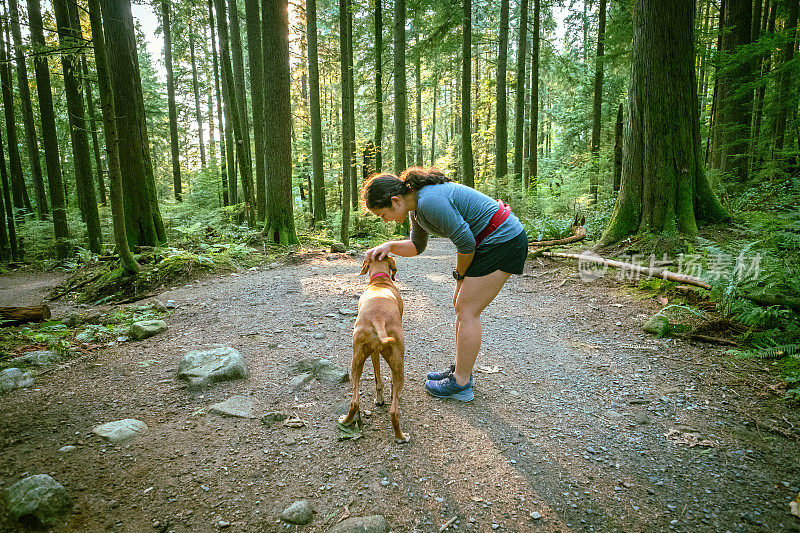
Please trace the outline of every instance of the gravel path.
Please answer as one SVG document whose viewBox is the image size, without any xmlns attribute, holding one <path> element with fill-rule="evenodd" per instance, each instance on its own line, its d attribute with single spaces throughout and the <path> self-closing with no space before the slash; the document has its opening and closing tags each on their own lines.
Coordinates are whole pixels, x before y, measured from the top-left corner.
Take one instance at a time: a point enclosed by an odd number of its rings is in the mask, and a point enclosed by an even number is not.
<svg viewBox="0 0 800 533">
<path fill-rule="evenodd" d="M 357 276 L 362 259 L 319 252 L 299 254 L 282 266 L 201 280 L 160 295 L 178 302 L 167 333 L 144 341 L 103 348 L 70 367 L 40 376 L 34 389 L 6 393 L 0 413 L 0 489 L 31 473 L 49 473 L 67 487 L 76 505 L 58 531 L 285 531 L 276 516 L 295 500 L 309 500 L 317 515 L 302 531 L 326 531 L 342 516 L 384 515 L 391 531 L 435 531 L 455 516 L 451 528 L 474 531 L 797 531 L 800 520 L 789 513 L 789 503 L 800 491 L 798 436 L 800 417 L 768 389 L 775 382 L 760 362 L 729 359 L 719 348 L 645 335 L 641 326 L 660 307 L 609 278 L 584 284 L 565 263 L 530 261 L 523 276 L 513 276 L 483 316 L 484 342 L 477 364 L 489 372 L 476 372 L 475 401 L 465 404 L 436 400 L 422 390 L 425 372 L 448 365 L 454 350 L 453 280 L 450 276 L 455 250 L 447 240 L 433 239 L 422 257 L 398 260 L 398 285 L 405 302 L 406 384 L 401 399 L 401 423 L 412 442 L 395 445 L 386 407 L 374 408 L 371 364 L 364 366 L 362 409 L 369 409 L 362 439 L 339 442 L 334 420 L 349 402 L 350 385 L 313 382 L 295 392 L 287 387 L 290 363 L 307 356 L 327 357 L 348 369 L 354 309 L 367 280 Z M 251 374 L 247 380 L 220 384 L 197 393 L 175 380 L 176 366 L 188 349 L 230 345 L 244 354 Z M 210 405 L 236 394 L 252 397 L 259 413 L 278 410 L 298 415 L 309 423 L 304 428 L 266 427 L 258 420 L 223 418 L 206 412 Z M 150 429 L 136 441 L 110 446 L 89 433 L 95 425 L 124 418 L 145 420 Z M 0 530 L 14 529 L 9 517 L 0 510 Z M 57 452 L 64 445 L 77 445 L 75 452 Z"/>
</svg>

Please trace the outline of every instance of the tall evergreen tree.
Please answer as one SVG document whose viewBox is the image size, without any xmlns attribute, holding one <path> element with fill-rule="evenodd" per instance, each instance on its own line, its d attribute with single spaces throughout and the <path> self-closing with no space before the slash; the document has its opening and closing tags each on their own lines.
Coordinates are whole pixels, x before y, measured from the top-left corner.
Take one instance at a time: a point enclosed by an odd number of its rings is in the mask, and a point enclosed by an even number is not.
<svg viewBox="0 0 800 533">
<path fill-rule="evenodd" d="M 791 66 L 794 55 L 795 43 L 797 39 L 796 31 L 798 19 L 798 0 L 787 0 L 788 16 L 784 31 L 787 34 L 783 52 L 783 62 L 781 68 L 778 97 L 778 111 L 775 123 L 775 138 L 774 145 L 776 158 L 782 158 L 786 133 L 787 117 L 789 113 L 797 113 L 797 92 L 790 90 L 792 81 L 795 77 L 792 73 Z"/>
<path fill-rule="evenodd" d="M 169 0 L 161 0 L 162 29 L 164 34 L 164 56 L 166 72 L 169 123 L 174 197 L 179 203 L 182 199 L 182 182 L 180 164 L 180 152 L 178 135 L 177 116 L 177 110 L 175 92 L 175 86 L 172 59 L 172 43 L 170 21 L 170 7 Z"/>
<path fill-rule="evenodd" d="M 517 47 L 516 99 L 515 118 L 514 163 L 514 186 L 519 189 L 523 183 L 523 162 L 524 152 L 523 148 L 525 87 L 526 78 L 525 74 L 527 51 L 528 0 L 520 0 L 519 39 Z"/>
<path fill-rule="evenodd" d="M 471 122 L 471 62 L 472 0 L 464 0 L 463 11 L 462 70 L 461 115 L 461 161 L 462 173 L 460 181 L 467 186 L 474 187 L 474 165 L 472 147 Z"/>
<path fill-rule="evenodd" d="M 218 56 L 216 42 L 216 28 L 214 22 L 214 15 L 213 0 L 208 0 L 208 11 L 212 48 L 212 65 L 214 81 L 214 90 L 216 98 L 218 121 L 220 132 L 220 168 L 223 205 L 227 206 L 231 204 L 231 200 L 229 194 L 229 171 L 234 166 L 229 163 L 232 161 L 232 148 L 230 138 L 229 116 L 226 113 L 225 120 L 223 120 L 223 102 L 221 94 Z"/>
<path fill-rule="evenodd" d="M 20 260 L 20 256 L 17 242 L 14 216 L 11 197 L 10 186 L 4 151 L 2 148 L 2 136 L 0 133 L 0 244 L 0 256 L 4 259 L 10 258 L 14 261 Z M 9 250 L 4 252 L 5 249 Z"/>
<path fill-rule="evenodd" d="M 15 62 L 17 75 L 19 96 L 26 138 L 26 146 L 37 206 L 37 212 L 40 220 L 45 220 L 49 211 L 47 201 L 39 156 L 38 141 L 34 121 L 25 54 L 20 28 L 19 10 L 17 0 L 9 0 L 8 4 Z"/>
<path fill-rule="evenodd" d="M 339 9 L 341 82 L 340 86 L 341 98 L 341 124 L 342 160 L 342 211 L 340 240 L 347 246 L 349 242 L 350 194 L 351 181 L 350 170 L 352 166 L 353 150 L 350 143 L 351 137 L 349 129 L 352 122 L 349 114 L 353 108 L 349 103 L 349 84 L 352 78 L 350 69 L 348 56 L 351 48 L 348 29 L 350 4 L 349 0 L 339 0 Z"/>
<path fill-rule="evenodd" d="M 496 111 L 497 117 L 495 143 L 495 159 L 496 181 L 502 195 L 507 194 L 508 157 L 507 159 L 508 143 L 507 112 L 507 89 L 506 85 L 507 73 L 508 40 L 509 18 L 509 0 L 501 0 L 501 8 L 499 38 L 499 44 L 497 64 Z"/>
<path fill-rule="evenodd" d="M 103 162 L 100 153 L 99 141 L 96 122 L 94 101 L 87 61 L 84 54 L 81 58 L 81 63 L 84 81 L 84 92 L 86 97 L 87 109 L 89 118 L 93 152 L 97 179 L 97 186 L 101 204 L 105 206 L 107 203 L 104 176 Z"/>
<path fill-rule="evenodd" d="M 405 0 L 395 0 L 394 26 L 393 37 L 394 69 L 394 128 L 395 132 L 394 147 L 394 172 L 399 175 L 407 166 L 406 152 L 407 132 L 407 103 L 406 80 L 406 5 Z"/>
<path fill-rule="evenodd" d="M 325 195 L 322 134 L 320 104 L 318 47 L 317 28 L 317 0 L 307 0 L 306 5 L 307 36 L 308 44 L 308 59 L 311 139 L 313 183 L 313 195 L 314 201 L 313 214 L 315 222 L 323 222 L 327 219 Z M 379 4 L 380 0 L 376 0 Z"/>
<path fill-rule="evenodd" d="M 383 99 L 382 76 L 383 33 L 382 6 L 383 0 L 375 0 L 374 25 L 374 43 L 375 65 L 375 103 L 376 107 L 375 124 L 376 125 L 374 142 L 375 150 L 375 172 L 381 172 L 382 166 L 382 147 L 383 125 Z"/>
<path fill-rule="evenodd" d="M 190 26 L 189 31 L 190 57 L 192 72 L 192 87 L 194 96 L 195 108 L 195 116 L 198 127 L 198 140 L 201 162 L 201 167 L 205 168 L 206 164 L 206 157 L 204 140 L 203 121 L 200 103 L 200 95 L 198 79 L 198 73 L 195 49 L 194 27 Z"/>
<path fill-rule="evenodd" d="M 599 21 L 598 26 L 597 49 L 595 68 L 594 85 L 594 94 L 593 101 L 591 151 L 593 158 L 597 158 L 599 154 L 601 129 L 602 111 L 603 73 L 604 45 L 606 21 L 606 6 L 607 0 L 600 0 L 598 19 Z M 590 183 L 590 194 L 594 202 L 597 202 L 599 185 L 599 169 L 595 169 L 591 174 Z"/>
<path fill-rule="evenodd" d="M 600 245 L 608 245 L 633 234 L 649 232 L 668 236 L 678 234 L 692 236 L 697 234 L 696 220 L 720 221 L 729 218 L 708 184 L 701 158 L 695 72 L 693 25 L 694 4 L 692 0 L 661 1 L 657 0 L 637 0 L 634 7 L 633 50 L 627 117 L 624 128 L 622 180 L 620 191 L 611 220 L 600 241 Z"/>
<path fill-rule="evenodd" d="M 271 52 L 264 55 L 265 70 L 264 85 L 265 109 L 270 109 L 270 120 L 265 122 L 265 142 L 266 156 L 265 160 L 266 178 L 269 189 L 267 193 L 267 218 L 264 229 L 265 235 L 269 241 L 286 245 L 298 243 L 294 222 L 292 202 L 292 179 L 291 110 L 290 89 L 291 75 L 290 70 L 288 0 L 270 0 L 262 3 L 265 26 L 263 47 Z"/>
<path fill-rule="evenodd" d="M 38 54 L 33 57 L 42 134 L 42 146 L 44 150 L 53 223 L 57 258 L 64 259 L 69 255 L 70 250 L 69 233 L 66 214 L 66 206 L 59 151 L 59 144 L 55 120 L 49 68 L 47 56 L 43 54 Z M 27 0 L 31 41 L 34 49 L 44 49 L 45 43 L 40 5 L 39 0 Z"/>
<path fill-rule="evenodd" d="M 120 165 L 125 171 L 122 176 L 126 235 L 130 246 L 153 246 L 167 241 L 158 205 L 145 116 L 141 77 L 130 0 L 101 0 L 103 27 L 117 117 L 126 117 L 117 119 Z"/>
<path fill-rule="evenodd" d="M 250 75 L 251 101 L 253 120 L 253 138 L 255 150 L 255 202 L 256 218 L 261 221 L 265 220 L 266 206 L 266 189 L 267 185 L 264 164 L 265 151 L 264 136 L 265 119 L 264 100 L 263 76 L 265 72 L 262 59 L 262 25 L 258 0 L 245 0 L 246 33 L 248 46 L 248 63 Z"/>
<path fill-rule="evenodd" d="M 531 82 L 530 125 L 528 139 L 529 149 L 527 170 L 524 184 L 525 190 L 529 190 L 532 185 L 535 190 L 538 182 L 538 171 L 539 117 L 539 109 L 540 105 L 539 90 L 540 50 L 540 38 L 539 34 L 541 10 L 541 0 L 533 0 L 534 6 L 533 14 L 532 43 Z"/>
</svg>

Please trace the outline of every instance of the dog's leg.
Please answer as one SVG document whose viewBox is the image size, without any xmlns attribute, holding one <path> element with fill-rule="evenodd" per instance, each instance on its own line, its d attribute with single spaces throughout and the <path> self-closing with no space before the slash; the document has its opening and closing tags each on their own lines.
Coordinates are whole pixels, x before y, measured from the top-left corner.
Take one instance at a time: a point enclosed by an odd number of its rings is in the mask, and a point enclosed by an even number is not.
<svg viewBox="0 0 800 533">
<path fill-rule="evenodd" d="M 394 343 L 384 352 L 384 356 L 389 364 L 392 376 L 391 383 L 391 402 L 389 412 L 390 418 L 395 434 L 395 439 L 397 443 L 404 443 L 409 442 L 410 436 L 402 432 L 400 428 L 399 417 L 399 400 L 404 381 L 404 365 L 403 356 L 404 348 L 402 343 Z"/>
<path fill-rule="evenodd" d="M 339 420 L 342 424 L 347 425 L 351 424 L 356 416 L 359 412 L 359 392 L 360 380 L 364 364 L 367 357 L 367 350 L 363 343 L 354 341 L 354 354 L 351 369 L 350 376 L 353 386 L 353 392 L 350 409 L 347 415 L 343 415 Z"/>
<path fill-rule="evenodd" d="M 380 369 L 380 357 L 377 352 L 373 352 L 371 355 L 374 370 L 374 374 L 376 389 L 375 405 L 379 406 L 384 405 L 383 390 L 383 383 L 381 378 Z"/>
</svg>

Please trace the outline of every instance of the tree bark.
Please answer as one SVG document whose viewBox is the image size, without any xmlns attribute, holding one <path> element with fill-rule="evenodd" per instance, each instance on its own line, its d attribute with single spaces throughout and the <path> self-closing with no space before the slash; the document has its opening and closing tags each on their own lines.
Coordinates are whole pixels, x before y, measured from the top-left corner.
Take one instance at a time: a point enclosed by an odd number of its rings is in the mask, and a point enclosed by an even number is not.
<svg viewBox="0 0 800 533">
<path fill-rule="evenodd" d="M 166 70 L 169 124 L 173 181 L 174 197 L 178 202 L 182 201 L 182 183 L 180 165 L 180 153 L 177 122 L 177 110 L 176 106 L 174 80 L 172 60 L 172 53 L 169 0 L 161 0 L 162 27 L 164 35 L 164 55 Z"/>
<path fill-rule="evenodd" d="M 605 28 L 606 24 L 606 0 L 600 0 L 599 9 L 599 19 L 594 84 L 593 113 L 593 121 L 591 145 L 591 153 L 595 161 L 599 155 L 602 112 L 603 71 L 604 53 Z M 590 173 L 590 195 L 595 203 L 597 202 L 599 186 L 599 171 L 596 160 L 595 165 L 594 171 Z"/>
<path fill-rule="evenodd" d="M 407 103 L 406 82 L 406 58 L 405 54 L 406 44 L 406 34 L 405 30 L 406 20 L 406 0 L 395 0 L 394 28 L 393 35 L 394 71 L 394 127 L 395 131 L 394 148 L 394 172 L 398 175 L 407 167 L 406 150 Z"/>
<path fill-rule="evenodd" d="M 27 68 L 20 28 L 19 13 L 17 0 L 9 0 L 9 11 L 18 84 L 19 95 L 26 138 L 26 145 L 37 206 L 37 212 L 40 220 L 46 220 L 49 213 L 39 155 L 38 142 L 34 120 L 28 78 Z"/>
<path fill-rule="evenodd" d="M 223 120 L 223 104 L 221 95 L 218 59 L 215 32 L 213 0 L 208 0 L 209 23 L 211 35 L 212 51 L 212 67 L 214 71 L 214 83 L 217 107 L 218 121 L 220 129 L 220 172 L 223 200 L 223 206 L 231 205 L 231 200 L 229 196 L 229 185 L 228 172 L 231 167 L 230 161 L 232 161 L 231 152 L 232 148 L 230 140 L 229 125 L 229 118 L 226 114 L 225 120 Z"/>
<path fill-rule="evenodd" d="M 784 148 L 784 141 L 786 133 L 787 117 L 789 110 L 794 111 L 796 104 L 796 92 L 790 90 L 793 77 L 788 68 L 793 59 L 796 36 L 796 30 L 798 18 L 798 0 L 787 0 L 788 19 L 784 28 L 786 35 L 786 41 L 784 47 L 777 104 L 778 108 L 775 125 L 774 158 L 778 160 L 786 159 L 782 153 Z"/>
<path fill-rule="evenodd" d="M 431 154 L 430 159 L 431 161 L 430 166 L 434 166 L 436 157 L 436 117 L 438 89 L 438 83 L 434 83 L 433 91 L 432 114 L 432 121 L 431 144 Z"/>
<path fill-rule="evenodd" d="M 140 269 L 130 250 L 127 238 L 123 194 L 123 184 L 119 153 L 119 141 L 116 117 L 116 110 L 102 24 L 100 0 L 88 0 L 89 12 L 93 43 L 105 138 L 109 175 L 109 187 L 114 235 L 116 250 L 124 270 L 129 273 L 134 274 L 138 273 Z"/>
<path fill-rule="evenodd" d="M 43 322 L 51 317 L 50 309 L 46 304 L 40 306 L 18 307 L 0 307 L 0 320 L 6 324 L 12 323 Z"/>
<path fill-rule="evenodd" d="M 622 169 L 622 155 L 623 133 L 623 105 L 620 101 L 618 107 L 615 125 L 614 163 L 613 186 L 613 191 L 617 193 L 620 189 Z"/>
<path fill-rule="evenodd" d="M 152 246 L 167 242 L 157 200 L 145 115 L 141 79 L 130 0 L 101 0 L 103 23 L 116 112 L 119 144 L 120 167 L 126 171 L 122 175 L 124 207 L 127 238 L 130 246 Z"/>
<path fill-rule="evenodd" d="M 523 169 L 524 147 L 523 143 L 524 129 L 524 111 L 525 97 L 527 42 L 528 0 L 520 0 L 519 39 L 517 49 L 516 100 L 515 119 L 514 164 L 514 186 L 519 190 L 523 185 Z"/>
<path fill-rule="evenodd" d="M 78 195 L 85 214 L 90 251 L 99 254 L 101 250 L 101 233 L 97 203 L 93 182 L 89 146 L 86 131 L 85 110 L 78 72 L 78 59 L 74 52 L 69 51 L 78 49 L 81 38 L 80 28 L 74 24 L 78 17 L 77 6 L 70 7 L 66 0 L 53 0 L 60 46 L 63 50 L 61 56 L 67 109 L 69 117 L 70 133 L 72 145 L 73 161 Z"/>
<path fill-rule="evenodd" d="M 374 27 L 374 33 L 375 45 L 374 49 L 375 57 L 376 126 L 374 142 L 376 154 L 375 161 L 375 172 L 381 172 L 382 166 L 382 147 L 383 125 L 383 102 L 382 79 L 383 30 L 382 9 L 382 0 L 375 0 Z"/>
<path fill-rule="evenodd" d="M 265 121 L 263 76 L 265 72 L 262 57 L 262 24 L 258 0 L 245 0 L 246 33 L 248 46 L 248 63 L 250 75 L 251 103 L 253 118 L 253 138 L 255 150 L 255 204 L 256 218 L 260 221 L 265 220 L 266 212 L 266 191 L 267 186 L 264 162 L 265 154 L 264 133 Z M 264 0 L 268 2 L 274 0 Z"/>
<path fill-rule="evenodd" d="M 264 55 L 265 78 L 264 83 L 265 109 L 270 110 L 270 120 L 265 122 L 265 145 L 266 155 L 265 162 L 266 178 L 269 189 L 266 196 L 268 201 L 265 228 L 265 235 L 269 241 L 287 245 L 299 243 L 295 230 L 292 203 L 292 167 L 290 77 L 288 0 L 271 0 L 262 2 L 263 16 L 265 27 L 263 47 L 271 52 Z"/>
<path fill-rule="evenodd" d="M 693 17 L 693 0 L 681 0 L 667 3 L 656 0 L 637 0 L 634 9 L 634 30 L 632 63 L 627 115 L 625 119 L 621 189 L 611 220 L 600 241 L 601 247 L 616 242 L 632 234 L 649 232 L 669 236 L 677 234 L 692 236 L 697 234 L 696 219 L 712 221 L 727 220 L 729 216 L 710 189 L 701 160 L 694 60 Z"/>
<path fill-rule="evenodd" d="M 415 81 L 416 103 L 416 111 L 415 158 L 415 164 L 421 168 L 423 165 L 423 160 L 422 121 L 421 115 L 422 103 L 422 89 L 421 66 L 421 58 L 422 52 L 419 48 L 419 39 L 417 35 L 416 43 L 418 48 L 415 60 Z"/>
<path fill-rule="evenodd" d="M 531 91 L 531 120 L 529 134 L 529 143 L 530 147 L 529 158 L 528 173 L 526 173 L 525 190 L 533 188 L 534 192 L 538 183 L 538 155 L 537 150 L 538 142 L 539 114 L 539 78 L 540 40 L 539 36 L 541 0 L 533 0 L 534 4 L 533 18 L 534 16 L 532 43 Z"/>
<path fill-rule="evenodd" d="M 204 141 L 202 113 L 201 112 L 199 87 L 197 69 L 195 50 L 194 29 L 191 25 L 188 29 L 189 34 L 190 54 L 190 58 L 192 70 L 192 83 L 195 105 L 195 113 L 198 126 L 198 139 L 201 162 L 201 168 L 205 168 L 206 164 L 206 157 Z"/>
<path fill-rule="evenodd" d="M 508 193 L 508 138 L 507 115 L 507 67 L 508 45 L 509 13 L 509 0 L 501 0 L 498 58 L 497 61 L 496 114 L 495 157 L 496 182 L 502 196 Z"/>
<path fill-rule="evenodd" d="M 760 77 L 762 81 L 756 91 L 755 100 L 753 110 L 753 128 L 751 138 L 751 157 L 752 163 L 751 168 L 755 166 L 757 157 L 759 159 L 760 147 L 761 128 L 763 119 L 764 101 L 766 86 L 766 81 L 771 70 L 771 60 L 772 54 L 767 50 L 761 57 L 761 64 Z M 762 34 L 766 32 L 770 34 L 774 32 L 777 4 L 777 0 L 773 0 L 771 7 L 768 0 L 764 7 L 764 16 L 762 22 Z"/>
<path fill-rule="evenodd" d="M 105 186 L 103 162 L 101 157 L 95 112 L 94 100 L 91 85 L 88 68 L 88 63 L 85 55 L 82 55 L 81 62 L 84 80 L 84 90 L 86 97 L 87 108 L 89 117 L 93 152 L 96 170 L 98 190 L 100 198 L 100 203 L 105 206 L 107 203 L 107 198 Z"/>
<path fill-rule="evenodd" d="M 207 102 L 207 116 L 209 124 L 209 134 L 208 157 L 212 169 L 216 169 L 218 161 L 217 157 L 215 124 L 214 119 L 214 76 L 216 72 L 212 74 L 209 69 L 208 60 L 209 53 L 207 45 L 210 40 L 208 34 L 208 30 L 211 25 L 209 21 L 209 26 L 203 26 L 203 53 L 205 60 L 203 72 L 205 75 L 205 86 Z"/>
<path fill-rule="evenodd" d="M 2 83 L 2 90 L 8 142 L 7 146 L 10 166 L 11 190 L 14 208 L 22 214 L 33 212 L 24 179 L 19 150 L 19 143 L 17 134 L 12 82 L 9 65 L 7 57 L 5 37 L 8 33 L 7 22 L 4 20 L 0 29 L 0 83 Z"/>
<path fill-rule="evenodd" d="M 319 78 L 318 44 L 317 39 L 317 17 L 316 0 L 307 0 L 306 11 L 308 50 L 308 58 L 310 105 L 311 135 L 312 163 L 314 199 L 313 216 L 315 222 L 323 222 L 327 219 L 325 196 L 324 169 L 320 103 Z M 376 0 L 379 4 L 381 0 Z"/>
<path fill-rule="evenodd" d="M 357 157 L 355 125 L 355 78 L 353 46 L 354 41 L 353 32 L 353 21 L 354 17 L 353 13 L 354 5 L 353 0 L 348 0 L 349 6 L 347 13 L 348 17 L 347 29 L 348 35 L 348 52 L 347 56 L 348 66 L 348 102 L 349 106 L 348 113 L 350 124 L 348 129 L 350 136 L 350 148 L 351 152 L 350 157 L 351 164 L 350 169 L 350 190 L 351 208 L 354 213 L 358 210 Z"/>
<path fill-rule="evenodd" d="M 42 131 L 42 145 L 44 150 L 55 238 L 56 250 L 56 255 L 59 260 L 66 258 L 70 252 L 69 232 L 67 223 L 65 197 L 61 169 L 61 162 L 59 152 L 59 142 L 56 127 L 52 97 L 49 66 L 47 56 L 42 54 L 37 54 L 33 58 Z M 28 8 L 29 26 L 33 48 L 44 49 L 45 43 L 39 0 L 27 0 Z M 12 246 L 16 248 L 16 244 L 12 239 Z M 10 208 L 10 204 L 5 207 Z"/>
<path fill-rule="evenodd" d="M 462 171 L 461 182 L 470 187 L 474 187 L 474 166 L 471 133 L 471 62 L 472 0 L 464 0 L 463 9 L 462 71 L 461 112 L 461 149 Z"/>
<path fill-rule="evenodd" d="M 18 261 L 20 258 L 17 242 L 10 188 L 4 150 L 0 149 L 0 202 L 2 210 L 0 210 L 0 255 L 4 259 L 10 258 L 14 261 Z M 2 136 L 0 133 L 0 147 L 2 147 Z"/>
<path fill-rule="evenodd" d="M 340 51 L 341 71 L 341 131 L 342 153 L 342 189 L 341 206 L 342 210 L 340 239 L 347 246 L 349 242 L 350 196 L 351 181 L 350 176 L 350 169 L 352 165 L 352 149 L 350 145 L 351 136 L 349 130 L 351 123 L 349 113 L 353 108 L 349 103 L 349 97 L 350 93 L 348 85 L 350 81 L 348 53 L 351 48 L 348 29 L 350 4 L 349 0 L 339 0 Z"/>
</svg>

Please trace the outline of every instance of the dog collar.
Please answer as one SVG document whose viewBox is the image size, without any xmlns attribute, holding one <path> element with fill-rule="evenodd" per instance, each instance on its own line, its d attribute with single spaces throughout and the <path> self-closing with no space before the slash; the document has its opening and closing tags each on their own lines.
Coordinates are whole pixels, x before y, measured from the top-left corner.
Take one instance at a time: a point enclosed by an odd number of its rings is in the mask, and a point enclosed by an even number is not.
<svg viewBox="0 0 800 533">
<path fill-rule="evenodd" d="M 377 277 L 384 276 L 388 278 L 390 278 L 390 276 L 389 275 L 385 273 L 380 272 L 375 274 L 374 274 L 370 277 L 370 281 L 371 281 Z"/>
</svg>

